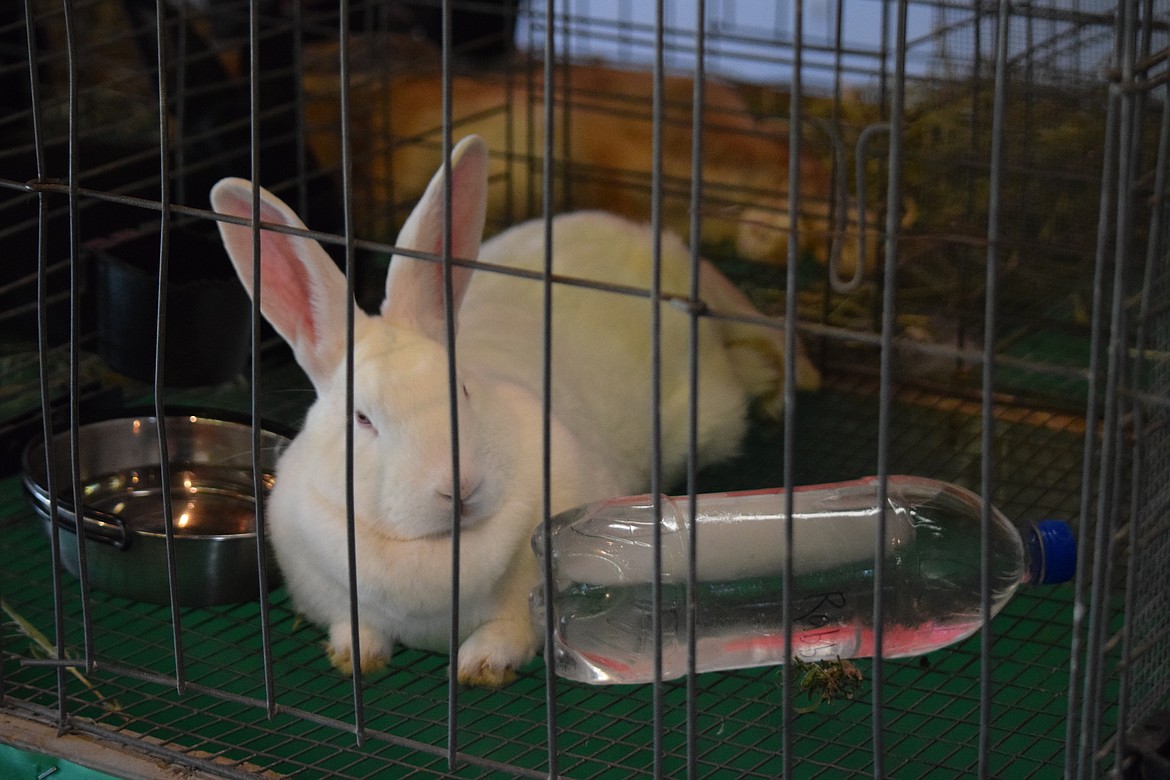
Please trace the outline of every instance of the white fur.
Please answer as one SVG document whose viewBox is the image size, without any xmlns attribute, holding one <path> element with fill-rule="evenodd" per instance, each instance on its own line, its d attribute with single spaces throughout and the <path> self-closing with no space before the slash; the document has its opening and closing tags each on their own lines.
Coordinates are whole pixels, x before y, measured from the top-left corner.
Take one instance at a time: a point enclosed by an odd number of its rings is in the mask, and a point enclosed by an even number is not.
<svg viewBox="0 0 1170 780">
<path fill-rule="evenodd" d="M 387 662 L 395 643 L 436 650 L 447 650 L 450 629 L 452 493 L 461 494 L 459 678 L 468 684 L 500 685 L 537 650 L 539 633 L 529 617 L 528 595 L 540 579 L 529 539 L 542 517 L 542 282 L 499 273 L 455 269 L 452 278 L 455 305 L 461 487 L 453 487 L 448 367 L 440 265 L 398 255 L 392 260 L 381 317 L 356 312 L 353 406 L 365 418 L 354 422 L 354 501 L 361 666 L 369 670 Z M 301 431 L 281 458 L 267 513 L 274 547 L 291 595 L 306 617 L 329 628 L 330 658 L 345 671 L 353 660 L 346 538 L 345 451 L 344 278 L 315 242 L 262 230 L 262 309 L 290 345 L 318 392 Z M 554 287 L 550 502 L 553 513 L 601 497 L 640 492 L 649 487 L 651 418 L 649 298 L 558 285 Z M 700 331 L 700 449 L 709 460 L 733 454 L 744 433 L 749 392 L 773 391 L 781 381 L 782 340 L 775 332 L 703 319 Z M 646 227 L 604 213 L 562 215 L 553 222 L 555 274 L 644 289 L 650 285 L 651 233 Z M 544 261 L 544 227 L 539 221 L 519 225 L 480 247 L 487 171 L 485 146 L 473 135 L 459 144 L 452 157 L 453 253 L 502 266 L 540 271 Z M 665 482 L 680 477 L 686 460 L 688 394 L 688 317 L 675 306 L 661 303 L 661 412 Z M 399 237 L 399 249 L 440 250 L 444 177 L 440 170 Z M 689 252 L 678 238 L 665 234 L 662 244 L 662 288 L 683 295 L 689 288 Z M 245 287 L 252 291 L 252 229 L 221 221 L 221 234 Z M 212 202 L 220 213 L 251 218 L 251 184 L 226 179 L 213 189 Z M 261 220 L 302 227 L 286 205 L 262 191 Z M 710 286 L 714 301 L 744 314 L 750 307 L 721 277 Z M 736 350 L 755 352 L 755 360 L 737 358 Z"/>
</svg>

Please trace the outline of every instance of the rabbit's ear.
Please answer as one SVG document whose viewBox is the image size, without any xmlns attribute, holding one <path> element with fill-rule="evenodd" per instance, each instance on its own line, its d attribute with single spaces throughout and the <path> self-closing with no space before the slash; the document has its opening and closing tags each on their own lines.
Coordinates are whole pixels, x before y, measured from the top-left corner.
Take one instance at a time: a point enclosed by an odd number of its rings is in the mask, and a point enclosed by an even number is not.
<svg viewBox="0 0 1170 780">
<path fill-rule="evenodd" d="M 441 342 L 445 342 L 444 293 L 444 276 L 442 263 L 397 255 L 392 259 L 386 282 L 386 296 L 380 311 L 388 321 L 416 329 Z M 455 146 L 450 163 L 451 181 L 451 258 L 477 259 L 485 221 L 487 190 L 487 149 L 481 138 L 472 134 Z M 442 254 L 446 189 L 444 171 L 440 168 L 403 226 L 396 244 L 399 248 L 438 255 Z M 452 311 L 457 311 L 473 269 L 451 265 Z"/>
<path fill-rule="evenodd" d="M 260 304 L 262 313 L 293 349 L 298 362 L 315 385 L 319 385 L 337 366 L 342 357 L 346 335 L 346 282 L 343 274 L 316 240 L 263 229 L 259 232 L 261 267 Z M 253 231 L 251 227 L 220 221 L 218 225 L 222 240 L 241 281 L 250 296 L 255 297 L 253 274 Z M 252 219 L 253 185 L 244 179 L 228 178 L 220 181 L 212 188 L 210 197 L 215 212 L 248 219 Z M 304 229 L 304 225 L 289 206 L 261 187 L 259 217 L 262 222 Z"/>
</svg>

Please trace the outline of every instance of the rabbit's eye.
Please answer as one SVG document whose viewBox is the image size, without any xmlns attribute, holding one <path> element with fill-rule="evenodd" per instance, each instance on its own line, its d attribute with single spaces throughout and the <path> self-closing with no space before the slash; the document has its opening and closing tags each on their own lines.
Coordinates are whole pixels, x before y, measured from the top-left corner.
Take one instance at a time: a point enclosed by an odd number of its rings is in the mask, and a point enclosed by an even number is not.
<svg viewBox="0 0 1170 780">
<path fill-rule="evenodd" d="M 462 382 L 461 388 L 462 386 L 462 391 L 465 398 L 469 398 L 469 391 L 466 384 Z"/>
<path fill-rule="evenodd" d="M 355 414 L 355 419 L 359 426 L 366 428 L 372 428 L 372 423 L 369 417 L 364 412 L 356 411 Z"/>
</svg>

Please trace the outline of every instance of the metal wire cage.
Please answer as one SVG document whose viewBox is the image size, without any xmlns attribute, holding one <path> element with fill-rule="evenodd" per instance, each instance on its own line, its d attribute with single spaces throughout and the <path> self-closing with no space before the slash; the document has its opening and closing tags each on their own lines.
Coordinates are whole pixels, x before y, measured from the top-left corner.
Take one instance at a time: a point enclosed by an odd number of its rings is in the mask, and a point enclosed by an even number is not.
<svg viewBox="0 0 1170 780">
<path fill-rule="evenodd" d="M 1153 0 L 963 3 L 863 0 L 824 2 L 316 2 L 29 0 L 0 12 L 0 238 L 8 251 L 0 275 L 0 529 L 0 742 L 127 776 L 483 777 L 494 776 L 635 777 L 1148 777 L 1167 762 L 1170 685 L 1170 440 L 1170 102 L 1167 98 L 1170 4 Z M 726 272 L 793 342 L 799 332 L 824 377 L 817 393 L 787 393 L 783 420 L 755 419 L 741 456 L 693 475 L 677 492 L 819 484 L 865 475 L 918 474 L 969 486 L 1019 522 L 1057 515 L 1075 524 L 1080 554 L 1074 583 L 1021 591 L 978 636 L 918 659 L 857 660 L 862 686 L 819 704 L 792 666 L 700 675 L 641 686 L 587 686 L 555 678 L 539 657 L 500 691 L 455 686 L 447 656 L 403 648 L 384 674 L 353 680 L 327 669 L 321 630 L 300 620 L 283 588 L 242 604 L 190 609 L 114 597 L 66 574 L 21 491 L 16 454 L 38 432 L 77 427 L 86 413 L 193 405 L 298 425 L 312 394 L 281 343 L 252 315 L 216 334 L 221 309 L 197 327 L 175 314 L 183 293 L 156 294 L 188 266 L 220 263 L 206 192 L 223 175 L 256 179 L 293 205 L 345 269 L 361 306 L 373 305 L 397 229 L 454 139 L 480 132 L 492 150 L 488 230 L 577 208 L 606 208 L 681 234 Z M 135 244 L 153 281 L 135 349 L 106 329 L 120 305 L 107 300 L 102 260 Z M 252 333 L 219 378 L 166 357 L 176 332 L 225 352 L 232 335 Z"/>
</svg>

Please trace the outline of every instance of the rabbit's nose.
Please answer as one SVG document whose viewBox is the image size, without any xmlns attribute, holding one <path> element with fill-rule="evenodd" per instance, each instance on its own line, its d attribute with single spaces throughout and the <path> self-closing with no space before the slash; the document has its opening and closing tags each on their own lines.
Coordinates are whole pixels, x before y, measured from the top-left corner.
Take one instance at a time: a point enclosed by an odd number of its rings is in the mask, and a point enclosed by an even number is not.
<svg viewBox="0 0 1170 780">
<path fill-rule="evenodd" d="M 459 495 L 461 502 L 469 502 L 473 500 L 481 484 L 479 479 L 465 476 L 460 481 L 460 486 Z M 449 501 L 453 500 L 454 496 L 453 485 L 452 481 L 448 481 L 436 489 L 437 494 L 444 500 Z"/>
</svg>

